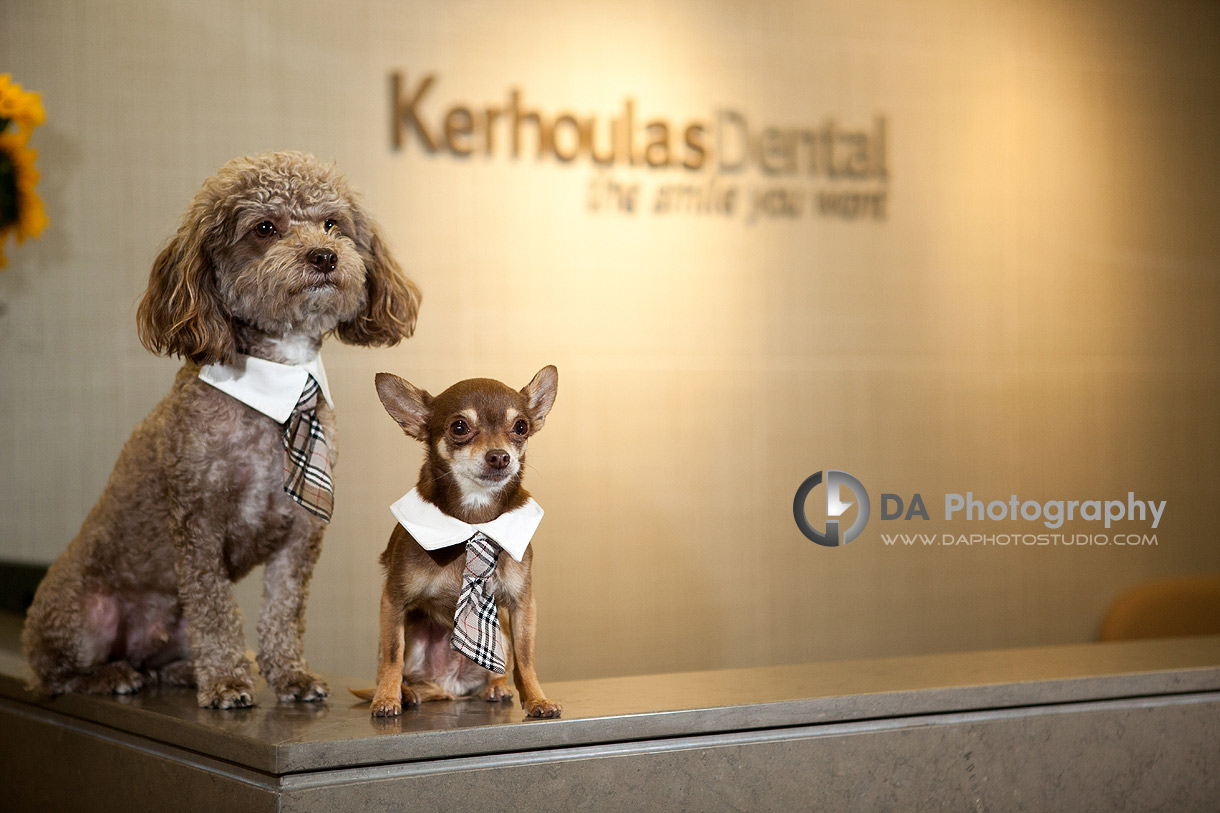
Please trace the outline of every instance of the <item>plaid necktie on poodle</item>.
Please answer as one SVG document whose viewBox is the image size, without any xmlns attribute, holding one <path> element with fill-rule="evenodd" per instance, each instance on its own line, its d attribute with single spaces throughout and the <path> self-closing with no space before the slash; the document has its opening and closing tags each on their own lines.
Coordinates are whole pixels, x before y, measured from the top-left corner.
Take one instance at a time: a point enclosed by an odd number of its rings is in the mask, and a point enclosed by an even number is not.
<svg viewBox="0 0 1220 813">
<path fill-rule="evenodd" d="M 465 567 L 454 619 L 454 628 L 451 643 L 453 649 L 465 655 L 480 666 L 500 674 L 505 674 L 505 662 L 499 627 L 497 607 L 485 581 L 494 573 L 500 547 L 480 530 L 467 542 Z"/>
<path fill-rule="evenodd" d="M 303 392 L 285 427 L 282 439 L 285 451 L 284 472 L 284 490 L 297 502 L 310 512 L 328 522 L 333 514 L 334 495 L 329 463 L 327 442 L 317 415 L 317 404 L 320 388 L 314 378 L 310 375 Z"/>
</svg>

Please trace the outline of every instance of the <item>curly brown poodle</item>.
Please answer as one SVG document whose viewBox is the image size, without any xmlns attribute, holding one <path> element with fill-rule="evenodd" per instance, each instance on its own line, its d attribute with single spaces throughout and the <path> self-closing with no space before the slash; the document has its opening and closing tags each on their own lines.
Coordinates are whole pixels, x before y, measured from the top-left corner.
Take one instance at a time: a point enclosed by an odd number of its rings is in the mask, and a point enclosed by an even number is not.
<svg viewBox="0 0 1220 813">
<path fill-rule="evenodd" d="M 249 357 L 296 366 L 315 360 L 323 339 L 332 333 L 347 344 L 390 346 L 413 333 L 420 297 L 417 287 L 404 276 L 362 201 L 336 169 L 300 152 L 275 152 L 232 160 L 204 184 L 182 219 L 175 237 L 155 261 L 138 313 L 139 338 L 151 351 L 186 359 L 170 391 L 128 439 L 105 488 L 77 536 L 49 570 L 28 613 L 22 642 L 38 688 L 45 692 L 131 693 L 151 681 L 197 687 L 200 707 L 233 708 L 253 705 L 253 675 L 245 652 L 243 623 L 231 586 L 257 565 L 265 564 L 264 601 L 258 625 L 258 669 L 281 701 L 318 701 L 328 694 L 326 683 L 307 668 L 302 645 L 307 587 L 321 548 L 326 521 L 287 493 L 285 425 L 199 378 L 201 368 L 243 369 Z M 334 466 L 334 417 L 325 399 L 316 398 L 316 427 L 325 439 L 322 457 Z"/>
</svg>

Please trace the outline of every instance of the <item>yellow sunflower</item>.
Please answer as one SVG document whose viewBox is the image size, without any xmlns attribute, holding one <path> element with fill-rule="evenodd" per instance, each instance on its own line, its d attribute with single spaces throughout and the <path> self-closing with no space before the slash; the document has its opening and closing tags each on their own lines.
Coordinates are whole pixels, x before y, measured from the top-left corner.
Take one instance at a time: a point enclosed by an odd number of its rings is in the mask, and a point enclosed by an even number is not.
<svg viewBox="0 0 1220 813">
<path fill-rule="evenodd" d="M 0 74 L 0 269 L 7 264 L 2 250 L 11 232 L 19 244 L 29 237 L 37 237 L 48 223 L 42 203 L 35 190 L 39 176 L 34 164 L 38 152 L 26 147 L 33 130 L 45 120 L 45 114 L 39 94 L 25 91 L 6 74 Z"/>
</svg>

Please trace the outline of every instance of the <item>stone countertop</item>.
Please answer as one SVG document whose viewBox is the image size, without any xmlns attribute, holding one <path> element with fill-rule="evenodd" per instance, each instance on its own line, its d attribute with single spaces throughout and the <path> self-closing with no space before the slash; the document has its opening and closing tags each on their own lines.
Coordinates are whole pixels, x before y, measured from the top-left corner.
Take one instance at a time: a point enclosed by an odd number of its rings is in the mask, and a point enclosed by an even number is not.
<svg viewBox="0 0 1220 813">
<path fill-rule="evenodd" d="M 222 711 L 198 709 L 193 691 L 152 687 L 127 698 L 66 695 L 53 699 L 36 698 L 22 687 L 28 668 L 12 651 L 0 651 L 0 697 L 275 775 L 466 756 L 492 755 L 741 731 L 750 731 L 950 713 L 1220 690 L 1220 636 L 1074 645 L 557 682 L 542 680 L 548 696 L 564 704 L 562 719 L 527 720 L 517 704 L 469 700 L 427 703 L 396 718 L 376 719 L 347 689 L 372 686 L 372 680 L 327 674 L 333 696 L 321 704 L 279 704 L 261 680 L 254 709 Z"/>
</svg>

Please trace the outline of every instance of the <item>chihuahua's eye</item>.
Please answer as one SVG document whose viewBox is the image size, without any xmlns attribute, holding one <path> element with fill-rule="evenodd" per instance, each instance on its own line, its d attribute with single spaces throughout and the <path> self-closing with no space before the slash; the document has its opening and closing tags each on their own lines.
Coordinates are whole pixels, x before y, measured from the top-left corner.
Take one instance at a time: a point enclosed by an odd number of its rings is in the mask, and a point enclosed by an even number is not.
<svg viewBox="0 0 1220 813">
<path fill-rule="evenodd" d="M 519 419 L 514 425 L 513 432 L 519 436 L 525 436 L 529 430 L 529 425 L 527 421 L 523 419 Z"/>
<path fill-rule="evenodd" d="M 453 435 L 457 437 L 463 437 L 470 433 L 469 427 L 465 421 L 457 418 L 450 426 L 450 430 Z"/>
<path fill-rule="evenodd" d="M 329 233 L 331 230 L 336 228 L 338 224 L 337 220 L 333 219 L 327 219 L 324 223 L 324 230 Z"/>
<path fill-rule="evenodd" d="M 254 232 L 259 236 L 265 238 L 270 237 L 276 234 L 277 230 L 275 226 L 270 220 L 259 222 L 254 228 Z"/>
</svg>

